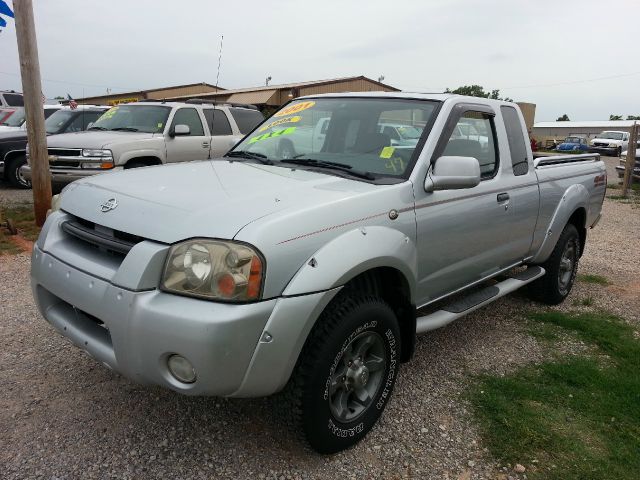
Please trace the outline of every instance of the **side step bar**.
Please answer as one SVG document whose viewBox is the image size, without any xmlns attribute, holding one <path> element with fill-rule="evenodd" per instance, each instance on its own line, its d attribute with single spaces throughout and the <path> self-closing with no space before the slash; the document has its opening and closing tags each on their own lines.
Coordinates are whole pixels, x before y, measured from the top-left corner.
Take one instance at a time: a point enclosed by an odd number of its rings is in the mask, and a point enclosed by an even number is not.
<svg viewBox="0 0 640 480">
<path fill-rule="evenodd" d="M 467 296 L 457 300 L 428 315 L 418 317 L 416 321 L 416 332 L 421 333 L 436 329 L 444 326 L 459 318 L 504 296 L 543 276 L 546 272 L 542 267 L 536 266 L 531 266 L 525 270 L 494 285 L 489 286 L 483 289 L 475 291 Z"/>
</svg>

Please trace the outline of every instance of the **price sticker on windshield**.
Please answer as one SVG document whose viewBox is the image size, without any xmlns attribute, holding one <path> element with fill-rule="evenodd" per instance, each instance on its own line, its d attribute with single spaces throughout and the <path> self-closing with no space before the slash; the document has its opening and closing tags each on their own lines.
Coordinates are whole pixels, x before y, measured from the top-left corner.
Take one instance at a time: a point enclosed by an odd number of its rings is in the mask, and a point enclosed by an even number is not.
<svg viewBox="0 0 640 480">
<path fill-rule="evenodd" d="M 395 147 L 388 146 L 383 148 L 379 156 L 381 158 L 385 159 L 389 159 L 392 157 L 395 150 Z"/>
<path fill-rule="evenodd" d="M 307 101 L 293 104 L 288 106 L 274 115 L 274 117 L 280 117 L 288 115 L 292 115 L 315 106 L 315 101 Z"/>
<path fill-rule="evenodd" d="M 292 116 L 294 117 L 290 117 L 274 121 L 258 130 L 261 132 L 265 131 L 273 127 L 286 123 L 296 123 L 300 121 L 301 117 L 299 116 Z"/>
<path fill-rule="evenodd" d="M 106 119 L 108 119 L 115 115 L 118 109 L 118 107 L 113 107 L 104 113 L 101 118 Z"/>
</svg>

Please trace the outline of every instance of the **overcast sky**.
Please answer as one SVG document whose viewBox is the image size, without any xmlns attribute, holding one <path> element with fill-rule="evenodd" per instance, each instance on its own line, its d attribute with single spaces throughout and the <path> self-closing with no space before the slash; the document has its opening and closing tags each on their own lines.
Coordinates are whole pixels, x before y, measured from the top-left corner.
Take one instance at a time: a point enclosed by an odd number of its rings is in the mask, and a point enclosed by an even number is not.
<svg viewBox="0 0 640 480">
<path fill-rule="evenodd" d="M 384 74 L 384 82 L 403 90 L 437 92 L 467 84 L 479 84 L 514 99 L 537 104 L 536 121 L 554 120 L 566 112 L 572 120 L 608 120 L 609 114 L 640 115 L 640 0 L 398 0 L 261 1 L 161 0 L 33 0 L 44 94 L 48 97 L 69 93 L 76 97 L 132 90 L 200 82 L 216 83 L 220 35 L 225 35 L 219 85 L 228 89 L 262 85 L 269 75 L 273 84 L 361 75 L 375 79 Z M 0 89 L 21 89 L 14 23 L 11 19 L 0 34 Z"/>
</svg>

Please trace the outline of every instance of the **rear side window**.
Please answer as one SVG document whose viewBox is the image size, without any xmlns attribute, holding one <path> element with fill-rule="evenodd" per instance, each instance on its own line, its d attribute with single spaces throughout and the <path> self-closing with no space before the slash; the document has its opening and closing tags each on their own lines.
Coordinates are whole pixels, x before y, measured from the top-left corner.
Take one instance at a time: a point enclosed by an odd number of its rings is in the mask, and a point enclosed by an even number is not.
<svg viewBox="0 0 640 480">
<path fill-rule="evenodd" d="M 204 114 L 208 125 L 212 135 L 214 136 L 231 135 L 232 131 L 230 124 L 224 111 L 217 109 L 203 109 Z"/>
<path fill-rule="evenodd" d="M 246 134 L 253 130 L 256 126 L 264 120 L 263 115 L 259 111 L 255 110 L 240 108 L 230 108 L 231 113 L 241 133 Z"/>
<path fill-rule="evenodd" d="M 3 94 L 5 100 L 8 106 L 20 107 L 24 106 L 24 101 L 23 96 L 19 94 L 14 94 L 7 93 Z"/>
<path fill-rule="evenodd" d="M 52 108 L 45 108 L 44 111 L 44 118 L 46 119 L 54 113 L 60 109 Z"/>
<path fill-rule="evenodd" d="M 187 125 L 190 130 L 189 136 L 204 136 L 204 131 L 202 123 L 197 111 L 193 108 L 181 108 L 175 113 L 173 120 L 173 127 L 180 124 Z"/>
<path fill-rule="evenodd" d="M 82 117 L 82 130 L 86 130 L 88 128 L 89 124 L 94 122 L 105 112 L 99 111 L 101 112 L 85 112 L 81 115 Z"/>
<path fill-rule="evenodd" d="M 501 111 L 507 135 L 511 157 L 514 176 L 524 175 L 528 173 L 528 160 L 527 156 L 526 143 L 519 117 L 515 108 L 508 106 L 502 106 Z"/>
</svg>

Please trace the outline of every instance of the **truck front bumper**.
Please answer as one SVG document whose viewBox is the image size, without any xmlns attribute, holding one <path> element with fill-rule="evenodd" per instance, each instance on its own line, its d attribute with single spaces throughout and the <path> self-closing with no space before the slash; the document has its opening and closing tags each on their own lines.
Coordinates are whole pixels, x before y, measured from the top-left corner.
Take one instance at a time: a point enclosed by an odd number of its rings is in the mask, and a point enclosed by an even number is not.
<svg viewBox="0 0 640 480">
<path fill-rule="evenodd" d="M 598 153 L 602 155 L 611 156 L 617 156 L 618 151 L 618 147 L 612 147 L 594 146 L 590 146 L 588 150 L 589 153 Z"/>
<path fill-rule="evenodd" d="M 248 304 L 226 304 L 165 293 L 156 288 L 137 289 L 118 285 L 117 279 L 123 277 L 118 272 L 108 281 L 105 267 L 96 274 L 89 273 L 80 256 L 83 249 L 73 248 L 74 241 L 62 238 L 65 233 L 56 228 L 59 220 L 65 214 L 53 213 L 42 231 L 47 238 L 33 247 L 31 278 L 33 294 L 41 314 L 60 333 L 102 364 L 139 383 L 160 385 L 184 394 L 246 397 L 263 396 L 277 392 L 286 384 L 308 333 L 323 309 L 339 289 L 293 297 L 284 297 Z M 183 383 L 171 374 L 167 362 L 172 354 L 182 355 L 194 368 L 197 377 L 193 383 Z M 143 265 L 139 259 L 126 258 L 119 269 L 133 269 L 126 274 L 131 279 L 133 270 L 143 268 L 140 278 L 148 275 L 149 268 Z M 70 265 L 69 258 L 76 258 L 82 269 Z"/>
<path fill-rule="evenodd" d="M 115 167 L 107 170 L 105 169 L 59 169 L 61 168 L 50 169 L 51 176 L 51 180 L 53 184 L 65 185 L 74 181 L 94 175 L 122 170 L 122 167 Z M 29 165 L 25 165 L 20 169 L 25 178 L 30 181 L 32 180 L 31 168 Z"/>
</svg>

